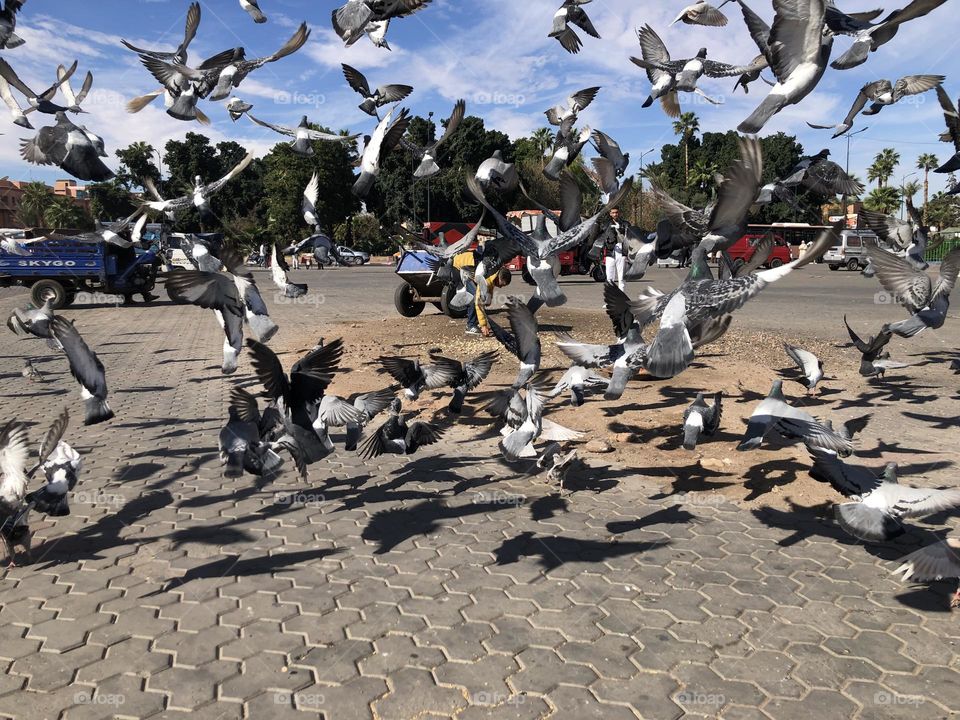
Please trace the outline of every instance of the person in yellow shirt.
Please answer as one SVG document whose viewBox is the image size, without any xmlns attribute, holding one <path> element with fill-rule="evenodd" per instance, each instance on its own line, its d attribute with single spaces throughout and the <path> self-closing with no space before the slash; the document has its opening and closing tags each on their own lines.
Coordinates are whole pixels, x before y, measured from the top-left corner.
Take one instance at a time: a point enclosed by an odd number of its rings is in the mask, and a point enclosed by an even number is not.
<svg viewBox="0 0 960 720">
<path fill-rule="evenodd" d="M 479 292 L 475 280 L 471 279 L 466 282 L 467 290 L 474 294 L 474 302 L 468 306 L 466 333 L 472 335 L 481 334 L 485 336 L 491 336 L 484 303 L 482 298 L 484 294 Z M 495 288 L 507 286 L 510 280 L 510 272 L 504 268 L 485 279 L 487 295 Z M 474 251 L 469 250 L 454 256 L 452 265 L 457 270 L 470 270 L 476 267 L 476 257 Z"/>
</svg>

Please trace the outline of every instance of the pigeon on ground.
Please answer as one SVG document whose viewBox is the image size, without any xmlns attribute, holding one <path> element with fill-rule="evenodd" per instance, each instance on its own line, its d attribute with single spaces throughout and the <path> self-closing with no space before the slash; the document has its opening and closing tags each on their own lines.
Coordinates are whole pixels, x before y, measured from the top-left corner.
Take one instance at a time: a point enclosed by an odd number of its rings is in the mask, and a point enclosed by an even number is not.
<svg viewBox="0 0 960 720">
<path fill-rule="evenodd" d="M 406 358 L 382 356 L 377 361 L 382 365 L 383 371 L 391 375 L 401 386 L 407 399 L 415 401 L 424 390 L 433 390 L 448 386 L 460 376 L 462 369 L 460 362 L 439 356 L 431 356 L 432 363 L 422 365 L 418 359 L 411 360 Z"/>
<path fill-rule="evenodd" d="M 882 378 L 887 369 L 898 369 L 909 365 L 896 362 L 889 359 L 889 352 L 885 352 L 884 349 L 891 339 L 892 334 L 888 329 L 883 329 L 875 336 L 870 336 L 865 340 L 858 336 L 849 325 L 844 315 L 844 322 L 851 340 L 861 355 L 861 361 L 859 371 L 860 375 L 866 377 L 878 376 Z"/>
<path fill-rule="evenodd" d="M 551 442 L 543 451 L 537 461 L 537 469 L 547 471 L 547 483 L 558 485 L 563 492 L 567 473 L 578 460 L 576 448 L 563 453 L 561 443 Z"/>
<path fill-rule="evenodd" d="M 210 199 L 214 196 L 231 180 L 248 167 L 254 157 L 253 153 L 247 153 L 241 161 L 224 176 L 218 180 L 205 184 L 199 174 L 195 177 L 193 190 L 191 194 L 169 199 L 148 201 L 144 204 L 151 209 L 158 212 L 176 212 L 181 211 L 191 206 L 195 207 L 200 214 L 201 222 L 213 220 L 214 216 L 210 206 Z"/>
<path fill-rule="evenodd" d="M 462 362 L 431 353 L 430 358 L 433 363 L 445 366 L 454 367 L 459 366 L 459 373 L 449 383 L 449 387 L 453 388 L 454 392 L 447 409 L 449 413 L 456 415 L 461 414 L 466 394 L 477 387 L 486 379 L 498 357 L 498 351 L 487 351 L 470 360 Z"/>
<path fill-rule="evenodd" d="M 422 147 L 408 140 L 404 137 L 400 137 L 400 145 L 415 158 L 418 163 L 417 167 L 414 171 L 414 177 L 419 179 L 431 177 L 441 171 L 437 163 L 439 147 L 456 132 L 465 115 L 465 101 L 461 99 L 457 101 L 451 114 L 445 125 L 444 133 L 440 138 Z"/>
<path fill-rule="evenodd" d="M 72 323 L 61 316 L 54 316 L 50 326 L 53 337 L 58 342 L 67 358 L 71 374 L 80 386 L 81 396 L 85 403 L 85 425 L 92 425 L 104 422 L 114 417 L 114 413 L 107 403 L 107 386 L 104 366 L 95 353 L 90 349 Z"/>
<path fill-rule="evenodd" d="M 358 70 L 346 64 L 342 64 L 343 73 L 347 82 L 353 90 L 360 94 L 363 99 L 359 109 L 371 116 L 375 117 L 379 120 L 378 108 L 405 99 L 414 90 L 412 86 L 400 84 L 390 84 L 378 86 L 375 90 L 371 90 L 367 78 Z"/>
<path fill-rule="evenodd" d="M 842 434 L 832 429 L 826 424 L 804 411 L 788 405 L 782 391 L 782 381 L 776 380 L 767 397 L 759 403 L 750 417 L 744 437 L 738 445 L 736 450 L 745 451 L 759 447 L 768 433 L 775 430 L 781 435 L 790 439 L 801 439 L 808 445 L 831 450 L 844 457 L 853 453 L 853 443 L 848 433 Z"/>
<path fill-rule="evenodd" d="M 570 367 L 559 380 L 553 389 L 546 397 L 553 398 L 568 390 L 570 391 L 570 404 L 574 407 L 579 407 L 583 405 L 586 394 L 594 392 L 599 389 L 607 390 L 610 380 L 601 376 L 580 365 L 575 364 Z"/>
<path fill-rule="evenodd" d="M 901 558 L 901 565 L 891 572 L 901 576 L 902 581 L 927 582 L 956 578 L 960 578 L 960 539 L 953 537 L 949 537 L 913 552 Z M 950 601 L 950 608 L 960 607 L 960 582 Z"/>
<path fill-rule="evenodd" d="M 431 423 L 419 421 L 408 424 L 401 413 L 402 403 L 399 398 L 394 398 L 390 403 L 387 420 L 359 445 L 358 452 L 363 459 L 371 459 L 387 453 L 410 455 L 420 448 L 438 442 L 445 430 Z"/>
<path fill-rule="evenodd" d="M 888 42 L 896 35 L 901 24 L 910 20 L 922 17 L 946 2 L 946 0 L 914 0 L 904 8 L 890 12 L 883 20 L 875 24 L 865 23 L 863 29 L 848 34 L 854 34 L 854 43 L 842 56 L 830 64 L 833 69 L 843 70 L 853 68 L 865 62 L 869 54 Z"/>
<path fill-rule="evenodd" d="M 390 110 L 378 124 L 372 136 L 368 136 L 360 161 L 360 175 L 353 187 L 352 191 L 354 195 L 362 200 L 368 196 L 379 173 L 381 161 L 399 144 L 411 121 L 408 110 L 401 109 L 395 121 L 393 120 L 395 108 Z"/>
<path fill-rule="evenodd" d="M 329 455 L 333 448 L 325 432 L 317 432 L 319 407 L 326 390 L 339 366 L 344 348 L 342 340 L 338 339 L 312 351 L 295 363 L 288 374 L 284 370 L 277 356 L 268 346 L 249 338 L 246 343 L 251 355 L 251 361 L 256 375 L 265 389 L 264 395 L 270 399 L 271 406 L 280 416 L 280 421 L 274 431 L 267 434 L 268 439 L 295 447 L 305 464 L 311 464 Z"/>
<path fill-rule="evenodd" d="M 787 354 L 790 358 L 798 367 L 803 374 L 798 381 L 806 387 L 808 392 L 812 392 L 820 381 L 824 378 L 823 363 L 817 356 L 808 351 L 796 346 L 784 342 L 784 348 Z"/>
<path fill-rule="evenodd" d="M 832 48 L 834 37 L 832 33 L 823 31 L 827 0 L 773 0 L 775 17 L 767 43 L 769 50 L 769 63 L 777 81 L 767 96 L 749 117 L 736 128 L 742 133 L 753 134 L 758 133 L 772 116 L 787 106 L 799 103 L 816 87 L 825 72 Z"/>
<path fill-rule="evenodd" d="M 582 6 L 591 2 L 593 0 L 564 0 L 563 4 L 554 15 L 552 29 L 548 36 L 557 40 L 567 52 L 574 54 L 578 53 L 582 46 L 582 42 L 577 34 L 569 25 L 575 25 L 592 37 L 599 39 L 599 34 Z"/>
<path fill-rule="evenodd" d="M 880 470 L 844 463 L 831 451 L 822 449 L 814 443 L 808 443 L 808 449 L 815 462 L 811 470 L 812 477 L 827 481 L 851 501 L 835 505 L 836 518 L 843 529 L 860 540 L 877 542 L 889 540 L 905 532 L 902 519 L 930 515 L 960 506 L 960 488 L 937 489 L 912 487 L 898 484 L 897 463 L 889 462 Z"/>
<path fill-rule="evenodd" d="M 348 451 L 356 450 L 364 428 L 368 425 L 370 421 L 380 413 L 389 407 L 396 396 L 397 386 L 392 386 L 382 390 L 359 394 L 351 395 L 348 400 L 358 412 L 356 420 L 346 424 L 346 438 L 344 449 Z"/>
<path fill-rule="evenodd" d="M 99 158 L 108 156 L 103 147 L 103 139 L 81 126 L 74 125 L 64 112 L 57 112 L 55 116 L 57 121 L 55 125 L 41 128 L 35 137 L 21 141 L 20 153 L 22 158 L 30 163 L 38 165 L 55 165 L 78 179 L 93 182 L 104 182 L 115 175 Z"/>
<path fill-rule="evenodd" d="M 253 109 L 253 105 L 239 98 L 234 96 L 226 104 L 226 108 L 232 121 L 236 122 L 241 117 Z"/>
<path fill-rule="evenodd" d="M 346 46 L 352 45 L 365 34 L 369 34 L 376 45 L 389 49 L 384 38 L 389 21 L 393 19 L 406 17 L 426 7 L 432 0 L 348 0 L 345 4 L 332 12 L 332 24 L 335 32 L 344 42 Z M 379 42 L 374 34 L 379 36 Z"/>
<path fill-rule="evenodd" d="M 9 50 L 23 45 L 25 41 L 19 36 L 14 31 L 16 27 L 17 13 L 27 0 L 5 0 L 2 11 L 0 11 L 0 50 Z"/>
<path fill-rule="evenodd" d="M 683 447 L 687 450 L 695 450 L 699 439 L 701 435 L 712 436 L 717 432 L 722 415 L 722 392 L 717 391 L 714 395 L 714 400 L 712 406 L 706 403 L 703 392 L 698 392 L 694 401 L 686 410 L 683 417 L 683 426 L 684 432 Z"/>
<path fill-rule="evenodd" d="M 239 0 L 240 7 L 249 14 L 255 23 L 260 24 L 267 22 L 267 18 L 263 13 L 260 8 L 257 0 Z"/>
<path fill-rule="evenodd" d="M 885 106 L 895 104 L 904 97 L 922 93 L 938 87 L 946 78 L 941 75 L 910 75 L 898 79 L 895 84 L 885 79 L 874 81 L 863 86 L 844 120 L 836 125 L 819 125 L 807 122 L 809 126 L 815 129 L 835 129 L 834 138 L 844 134 L 853 127 L 855 117 L 862 112 L 866 116 L 878 114 Z M 869 100 L 872 104 L 867 110 L 863 109 Z"/>
<path fill-rule="evenodd" d="M 24 366 L 21 372 L 21 375 L 32 382 L 43 382 L 44 380 L 43 376 L 35 367 L 29 359 L 24 361 Z"/>
<path fill-rule="evenodd" d="M 277 133 L 294 138 L 289 144 L 295 154 L 302 157 L 312 157 L 315 153 L 312 145 L 313 141 L 339 142 L 345 145 L 349 145 L 355 142 L 359 135 L 343 135 L 314 130 L 309 127 L 309 121 L 306 115 L 302 117 L 297 127 L 289 127 L 271 123 L 258 119 L 250 113 L 246 113 L 250 120 Z"/>
<path fill-rule="evenodd" d="M 284 298 L 296 298 L 301 297 L 307 293 L 308 287 L 307 283 L 294 283 L 290 281 L 287 274 L 290 270 L 285 257 L 276 242 L 272 244 L 270 269 L 272 281 L 277 288 L 282 291 Z"/>
<path fill-rule="evenodd" d="M 218 443 L 221 462 L 224 466 L 224 476 L 231 478 L 241 477 L 245 471 L 257 477 L 277 467 L 282 461 L 279 455 L 262 441 L 262 427 L 263 421 L 256 398 L 246 390 L 239 388 L 233 388 L 230 393 L 230 403 L 228 407 L 228 421 L 220 433 Z"/>
</svg>

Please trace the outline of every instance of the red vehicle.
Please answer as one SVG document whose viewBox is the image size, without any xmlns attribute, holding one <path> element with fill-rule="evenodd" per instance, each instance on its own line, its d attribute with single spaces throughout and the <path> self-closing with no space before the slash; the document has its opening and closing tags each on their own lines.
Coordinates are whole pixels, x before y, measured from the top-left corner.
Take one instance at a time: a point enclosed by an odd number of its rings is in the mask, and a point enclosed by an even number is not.
<svg viewBox="0 0 960 720">
<path fill-rule="evenodd" d="M 729 255 L 737 266 L 748 263 L 755 253 L 757 245 L 766 233 L 747 233 L 734 243 L 728 250 Z M 774 246 L 768 259 L 763 267 L 767 268 L 778 267 L 790 262 L 794 259 L 791 251 L 785 240 L 780 235 L 774 234 Z"/>
</svg>

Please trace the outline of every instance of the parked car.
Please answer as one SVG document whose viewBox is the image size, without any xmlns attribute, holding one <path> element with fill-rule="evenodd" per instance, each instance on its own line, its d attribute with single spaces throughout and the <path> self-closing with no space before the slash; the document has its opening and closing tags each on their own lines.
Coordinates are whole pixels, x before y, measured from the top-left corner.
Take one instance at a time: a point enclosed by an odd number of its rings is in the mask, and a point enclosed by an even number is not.
<svg viewBox="0 0 960 720">
<path fill-rule="evenodd" d="M 841 240 L 840 244 L 831 247 L 823 254 L 823 262 L 827 264 L 832 272 L 842 267 L 854 271 L 866 266 L 867 260 L 865 241 L 869 240 L 876 243 L 878 238 L 874 233 L 868 230 L 854 230 L 846 229 L 841 231 L 840 236 Z"/>
<path fill-rule="evenodd" d="M 362 265 L 367 263 L 371 260 L 369 253 L 355 250 L 345 246 L 336 246 L 337 253 L 345 265 Z"/>
<path fill-rule="evenodd" d="M 760 241 L 766 236 L 762 233 L 747 233 L 734 243 L 727 251 L 736 266 L 741 266 L 749 262 L 753 256 Z M 768 259 L 762 267 L 769 268 L 779 267 L 793 260 L 792 253 L 784 238 L 774 233 L 774 246 Z"/>
</svg>

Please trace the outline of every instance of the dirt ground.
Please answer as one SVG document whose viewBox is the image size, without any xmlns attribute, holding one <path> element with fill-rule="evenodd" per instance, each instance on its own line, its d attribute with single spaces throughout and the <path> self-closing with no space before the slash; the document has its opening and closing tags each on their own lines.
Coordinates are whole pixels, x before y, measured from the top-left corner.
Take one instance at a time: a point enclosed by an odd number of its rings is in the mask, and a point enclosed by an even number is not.
<svg viewBox="0 0 960 720">
<path fill-rule="evenodd" d="M 583 442 L 575 443 L 585 464 L 573 477 L 582 479 L 585 487 L 601 487 L 607 477 L 625 483 L 638 476 L 661 486 L 664 495 L 686 494 L 694 502 L 730 502 L 749 509 L 765 506 L 781 509 L 816 508 L 824 513 L 840 497 L 830 486 L 813 480 L 807 472 L 812 462 L 802 444 L 790 445 L 771 439 L 752 452 L 736 451 L 747 418 L 778 377 L 784 379 L 784 390 L 791 403 L 835 424 L 869 415 L 867 427 L 857 436 L 857 452 L 848 462 L 879 468 L 889 461 L 901 463 L 901 483 L 929 486 L 956 485 L 955 466 L 960 448 L 960 418 L 956 414 L 960 376 L 949 371 L 952 350 L 919 350 L 925 346 L 894 338 L 889 347 L 894 359 L 917 365 L 890 373 L 885 381 L 869 380 L 858 375 L 859 354 L 850 344 L 777 332 L 738 331 L 736 319 L 726 337 L 700 350 L 692 367 L 669 381 L 638 374 L 619 401 L 607 402 L 600 394 L 589 396 L 581 408 L 570 407 L 567 393 L 549 402 L 547 416 L 555 422 L 586 433 Z M 385 387 L 390 381 L 370 359 L 391 354 L 425 359 L 431 349 L 461 360 L 500 346 L 495 339 L 464 335 L 464 323 L 435 313 L 411 319 L 395 317 L 364 323 L 352 322 L 326 323 L 322 334 L 328 339 L 344 336 L 348 352 L 330 391 L 341 395 Z M 611 342 L 612 328 L 604 312 L 545 307 L 538 312 L 543 350 L 542 368 L 556 381 L 570 364 L 554 345 L 552 331 L 565 330 L 584 342 Z M 463 415 L 448 432 L 464 442 L 486 442 L 496 456 L 496 426 L 481 409 L 493 392 L 510 384 L 516 376 L 517 360 L 503 349 L 489 379 L 469 397 Z M 693 453 L 680 448 L 683 412 L 699 391 L 711 393 L 723 391 L 723 418 L 717 435 L 702 440 Z M 799 376 L 783 349 L 784 341 L 809 349 L 824 361 L 827 377 L 812 397 L 793 378 Z M 405 404 L 405 411 L 445 424 L 448 393 L 425 393 L 417 402 Z M 316 338 L 285 333 L 273 342 L 276 351 L 300 354 L 314 345 Z M 588 441 L 606 441 L 611 449 L 601 452 L 586 450 Z M 494 318 L 508 326 L 504 310 L 493 310 Z M 855 328 L 865 334 L 878 328 Z"/>
</svg>

